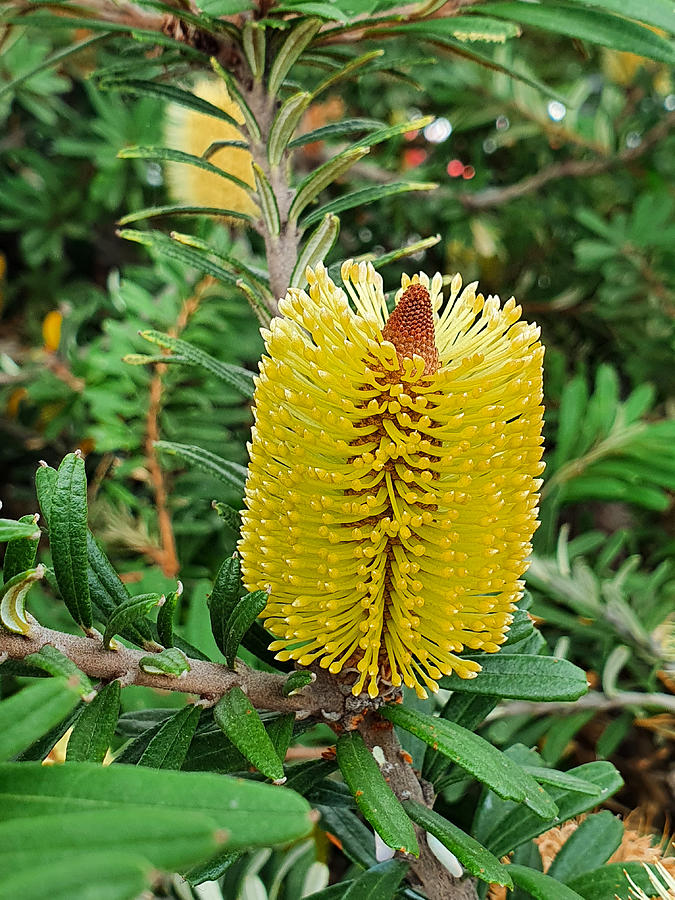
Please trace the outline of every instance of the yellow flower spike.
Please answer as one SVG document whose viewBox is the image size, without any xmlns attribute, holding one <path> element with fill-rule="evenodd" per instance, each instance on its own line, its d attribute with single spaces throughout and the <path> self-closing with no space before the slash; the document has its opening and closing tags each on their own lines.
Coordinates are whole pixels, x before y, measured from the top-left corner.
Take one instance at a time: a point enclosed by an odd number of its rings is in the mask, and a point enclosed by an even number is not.
<svg viewBox="0 0 675 900">
<path fill-rule="evenodd" d="M 256 383 L 255 412 L 240 550 L 246 589 L 272 588 L 264 622 L 276 639 L 271 645 L 279 659 L 318 664 L 373 698 L 404 683 L 424 698 L 446 673 L 472 679 L 480 669 L 478 662 L 458 655 L 465 649 L 497 652 L 511 621 L 536 526 L 542 450 L 542 348 L 537 327 L 520 321 L 520 306 L 478 294 L 474 283 L 463 290 L 460 276 L 453 277 L 449 299 L 443 308 L 441 276 L 404 276 L 394 312 L 388 313 L 381 276 L 369 264 L 346 261 L 341 268 L 344 290 L 333 283 L 323 265 L 307 272 L 308 292 L 290 289 L 264 336 L 266 348 Z"/>
<path fill-rule="evenodd" d="M 229 180 L 194 166 L 170 162 L 166 164 L 166 176 L 171 195 L 178 201 L 187 205 L 228 209 L 255 217 L 259 215 L 257 206 L 246 191 Z M 242 140 L 243 136 L 237 128 L 225 121 L 172 103 L 167 110 L 166 138 L 168 146 L 199 157 L 216 141 Z M 245 148 L 223 147 L 209 157 L 209 162 L 237 177 L 253 187 L 254 183 L 251 153 Z M 243 117 L 237 104 L 231 99 L 224 83 L 219 79 L 202 78 L 192 87 L 194 95 L 218 107 L 239 122 L 243 122 Z M 229 223 L 241 225 L 241 220 L 230 217 L 224 217 Z"/>
</svg>

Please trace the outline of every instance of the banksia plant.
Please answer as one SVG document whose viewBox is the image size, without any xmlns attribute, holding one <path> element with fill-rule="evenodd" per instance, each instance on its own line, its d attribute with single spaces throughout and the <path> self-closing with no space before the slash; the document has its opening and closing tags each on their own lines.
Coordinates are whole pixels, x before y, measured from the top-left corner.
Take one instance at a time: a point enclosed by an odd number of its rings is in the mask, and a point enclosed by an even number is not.
<svg viewBox="0 0 675 900">
<path fill-rule="evenodd" d="M 523 322 L 516 301 L 484 296 L 455 276 L 444 308 L 441 275 L 404 277 L 392 314 L 388 311 L 381 277 L 370 264 L 343 264 L 344 290 L 334 283 L 322 265 L 307 273 L 309 292 L 292 288 L 280 304 L 280 314 L 264 334 L 266 347 L 255 392 L 256 425 L 253 429 L 240 550 L 246 587 L 271 590 L 264 623 L 278 638 L 271 646 L 281 660 L 295 659 L 303 666 L 314 663 L 353 680 L 352 693 L 387 694 L 404 684 L 425 698 L 444 674 L 473 679 L 481 665 L 458 655 L 466 648 L 492 653 L 503 643 L 518 598 L 535 528 L 542 461 L 542 348 L 537 327 Z"/>
</svg>

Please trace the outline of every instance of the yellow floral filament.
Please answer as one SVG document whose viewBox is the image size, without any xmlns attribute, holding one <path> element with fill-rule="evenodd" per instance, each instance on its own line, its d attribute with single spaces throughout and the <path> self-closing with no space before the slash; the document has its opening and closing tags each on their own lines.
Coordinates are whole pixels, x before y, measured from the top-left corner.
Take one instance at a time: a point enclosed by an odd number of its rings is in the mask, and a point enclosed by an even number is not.
<svg viewBox="0 0 675 900">
<path fill-rule="evenodd" d="M 370 265 L 348 262 L 341 267 L 345 291 L 335 285 L 322 265 L 307 273 L 309 292 L 291 288 L 264 337 L 267 348 L 256 383 L 255 412 L 240 550 L 247 589 L 271 588 L 264 624 L 278 638 L 270 645 L 280 659 L 320 665 L 354 680 L 352 691 L 377 696 L 383 686 L 406 684 L 424 698 L 444 674 L 473 678 L 481 668 L 476 661 L 459 656 L 462 650 L 496 652 L 504 638 L 520 595 L 537 519 L 542 449 L 542 350 L 537 326 L 522 322 L 516 301 L 482 296 L 455 276 L 443 311 L 442 277 L 404 276 L 395 311 L 389 316 L 380 275 Z"/>
</svg>

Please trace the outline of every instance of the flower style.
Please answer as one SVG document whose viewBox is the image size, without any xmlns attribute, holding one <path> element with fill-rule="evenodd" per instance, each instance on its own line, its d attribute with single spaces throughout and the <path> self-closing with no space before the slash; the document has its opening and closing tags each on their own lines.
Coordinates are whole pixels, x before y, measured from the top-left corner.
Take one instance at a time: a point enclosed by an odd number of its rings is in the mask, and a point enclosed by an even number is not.
<svg viewBox="0 0 675 900">
<path fill-rule="evenodd" d="M 442 311 L 442 276 L 404 276 L 393 313 L 388 312 L 381 277 L 370 264 L 347 262 L 341 268 L 345 291 L 334 284 L 323 265 L 306 272 L 310 292 L 291 288 L 279 304 L 280 314 L 263 334 L 267 348 L 256 383 L 255 412 L 240 550 L 246 587 L 271 591 L 264 623 L 277 639 L 270 646 L 280 660 L 294 659 L 301 665 L 319 664 L 353 683 L 352 693 L 374 696 L 404 683 L 425 698 L 444 674 L 472 678 L 481 670 L 477 660 L 457 655 L 463 650 L 497 652 L 520 596 L 537 519 L 542 450 L 542 352 L 537 326 L 520 321 L 521 308 L 511 298 L 501 307 L 499 298 L 476 293 L 476 283 L 463 288 L 459 274 L 452 278 L 450 296 Z"/>
</svg>

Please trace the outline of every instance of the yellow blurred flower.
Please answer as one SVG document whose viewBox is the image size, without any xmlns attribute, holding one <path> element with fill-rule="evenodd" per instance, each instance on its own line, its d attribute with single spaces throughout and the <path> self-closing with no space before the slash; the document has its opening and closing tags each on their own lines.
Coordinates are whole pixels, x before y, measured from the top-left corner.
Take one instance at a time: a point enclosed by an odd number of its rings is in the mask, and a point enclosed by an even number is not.
<svg viewBox="0 0 675 900">
<path fill-rule="evenodd" d="M 224 208 L 254 216 L 258 215 L 257 206 L 245 190 L 227 179 L 194 166 L 171 162 L 166 164 L 166 176 L 170 192 L 176 200 L 187 205 Z M 168 146 L 196 156 L 200 156 L 216 141 L 244 140 L 242 133 L 232 125 L 220 119 L 172 103 L 167 112 L 166 138 Z M 251 154 L 246 148 L 226 147 L 213 152 L 208 161 L 242 180 L 253 187 L 254 183 Z M 231 99 L 223 82 L 219 80 L 203 78 L 194 85 L 192 94 L 218 107 L 239 122 L 243 122 L 243 117 L 237 103 Z M 240 224 L 241 220 L 230 218 L 231 222 Z"/>
<path fill-rule="evenodd" d="M 57 310 L 51 310 L 44 318 L 42 324 L 42 333 L 45 351 L 56 352 L 59 346 L 61 337 L 62 317 L 61 313 Z"/>
<path fill-rule="evenodd" d="M 278 639 L 270 645 L 280 659 L 319 664 L 351 681 L 355 696 L 367 689 L 371 697 L 402 682 L 424 697 L 444 673 L 474 678 L 480 664 L 457 655 L 464 649 L 498 651 L 521 593 L 537 517 L 542 448 L 542 358 L 538 327 L 520 321 L 521 310 L 512 298 L 502 306 L 498 297 L 483 297 L 472 283 L 461 292 L 461 276 L 453 277 L 449 299 L 442 310 L 442 276 L 404 276 L 394 312 L 387 311 L 381 276 L 368 264 L 347 262 L 341 267 L 345 291 L 335 285 L 322 265 L 306 272 L 310 292 L 291 288 L 279 305 L 281 313 L 263 333 L 267 349 L 255 387 L 256 423 L 253 430 L 240 549 L 246 588 L 271 590 L 264 623 Z"/>
</svg>

